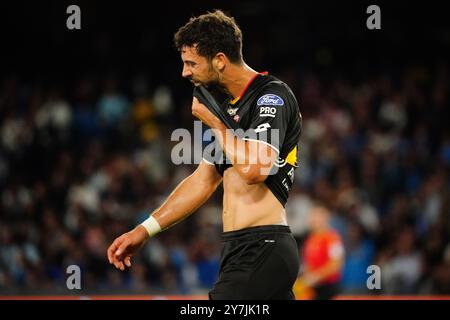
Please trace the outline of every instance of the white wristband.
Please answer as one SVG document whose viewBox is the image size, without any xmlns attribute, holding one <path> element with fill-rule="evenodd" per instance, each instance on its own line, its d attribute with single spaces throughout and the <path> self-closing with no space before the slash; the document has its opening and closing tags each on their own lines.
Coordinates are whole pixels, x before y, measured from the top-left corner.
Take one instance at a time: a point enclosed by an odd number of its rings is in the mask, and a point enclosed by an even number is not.
<svg viewBox="0 0 450 320">
<path fill-rule="evenodd" d="M 153 216 L 151 216 L 143 222 L 141 224 L 147 231 L 150 237 L 154 236 L 155 235 L 160 232 L 161 232 L 161 228 L 159 224 Z"/>
</svg>

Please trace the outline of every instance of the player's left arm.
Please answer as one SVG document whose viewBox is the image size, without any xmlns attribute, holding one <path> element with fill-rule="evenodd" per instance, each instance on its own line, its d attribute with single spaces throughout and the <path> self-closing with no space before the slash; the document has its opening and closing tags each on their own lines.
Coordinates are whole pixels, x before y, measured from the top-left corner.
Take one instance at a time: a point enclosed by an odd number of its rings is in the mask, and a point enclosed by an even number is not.
<svg viewBox="0 0 450 320">
<path fill-rule="evenodd" d="M 277 95 L 271 94 L 261 94 L 254 111 L 252 115 L 252 122 L 250 128 L 243 139 L 238 137 L 230 130 L 202 104 L 194 97 L 192 111 L 193 115 L 212 128 L 218 142 L 233 166 L 244 180 L 249 184 L 261 183 L 265 180 L 278 157 L 280 148 L 283 142 L 288 123 L 290 111 L 282 98 Z"/>
</svg>

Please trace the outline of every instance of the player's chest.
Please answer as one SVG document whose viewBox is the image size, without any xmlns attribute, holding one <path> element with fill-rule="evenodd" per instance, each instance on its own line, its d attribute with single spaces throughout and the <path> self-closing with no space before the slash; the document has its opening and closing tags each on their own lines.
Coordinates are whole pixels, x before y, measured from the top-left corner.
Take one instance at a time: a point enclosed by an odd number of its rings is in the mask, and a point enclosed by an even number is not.
<svg viewBox="0 0 450 320">
<path fill-rule="evenodd" d="M 246 103 L 240 104 L 238 103 L 234 105 L 228 104 L 227 108 L 227 112 L 233 119 L 238 125 L 242 129 L 246 130 L 250 127 L 252 118 L 252 104 L 250 103 Z"/>
</svg>

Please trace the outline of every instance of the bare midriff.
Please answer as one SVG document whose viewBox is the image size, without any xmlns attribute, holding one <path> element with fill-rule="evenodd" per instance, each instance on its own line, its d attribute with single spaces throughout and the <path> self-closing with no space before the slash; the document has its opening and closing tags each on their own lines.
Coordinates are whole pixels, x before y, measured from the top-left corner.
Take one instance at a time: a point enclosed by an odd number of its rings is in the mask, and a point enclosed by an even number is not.
<svg viewBox="0 0 450 320">
<path fill-rule="evenodd" d="M 234 168 L 233 167 L 226 169 L 223 175 L 223 187 L 224 191 L 223 202 L 223 231 L 225 232 L 238 230 L 250 227 L 269 225 L 287 225 L 285 210 L 279 201 L 268 188 L 264 182 L 250 185 L 245 182 Z"/>
</svg>

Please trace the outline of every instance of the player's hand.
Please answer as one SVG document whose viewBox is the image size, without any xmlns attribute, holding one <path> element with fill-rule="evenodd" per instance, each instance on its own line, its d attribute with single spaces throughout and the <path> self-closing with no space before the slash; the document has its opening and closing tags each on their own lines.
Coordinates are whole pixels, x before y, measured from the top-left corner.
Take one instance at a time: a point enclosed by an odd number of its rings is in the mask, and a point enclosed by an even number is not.
<svg viewBox="0 0 450 320">
<path fill-rule="evenodd" d="M 193 97 L 192 108 L 192 115 L 199 119 L 200 120 L 205 124 L 211 128 L 216 128 L 218 129 L 224 126 L 220 120 L 207 108 L 204 104 L 200 103 L 196 97 Z"/>
<path fill-rule="evenodd" d="M 313 286 L 317 285 L 320 280 L 320 277 L 317 275 L 311 272 L 307 272 L 300 277 L 300 280 L 306 285 L 310 287 L 315 287 Z"/>
<path fill-rule="evenodd" d="M 107 252 L 109 263 L 114 265 L 118 269 L 124 271 L 125 267 L 131 267 L 131 258 L 136 251 L 142 246 L 149 237 L 149 236 L 145 228 L 139 225 L 135 229 L 122 235 L 115 239 L 108 249 Z"/>
</svg>

